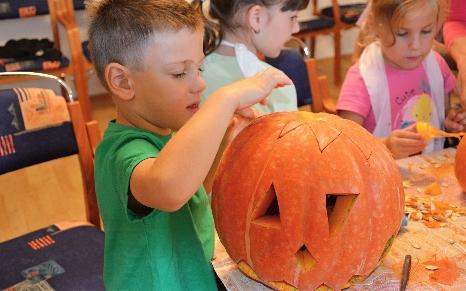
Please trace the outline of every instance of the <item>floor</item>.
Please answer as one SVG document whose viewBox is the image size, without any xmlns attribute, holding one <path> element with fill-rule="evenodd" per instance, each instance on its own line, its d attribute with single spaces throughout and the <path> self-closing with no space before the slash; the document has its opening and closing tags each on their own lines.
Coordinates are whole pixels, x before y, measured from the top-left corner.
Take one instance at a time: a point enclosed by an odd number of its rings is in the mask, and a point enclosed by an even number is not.
<svg viewBox="0 0 466 291">
<path fill-rule="evenodd" d="M 82 183 L 80 178 L 78 161 L 76 155 L 62 159 L 45 163 L 0 176 L 0 242 L 5 241 L 24 233 L 61 221 L 85 221 L 82 191 Z M 114 118 L 114 109 L 111 99 L 106 95 L 92 97 L 93 116 L 98 122 L 103 133 L 108 121 Z M 337 98 L 340 85 L 333 82 L 332 59 L 318 60 L 318 73 L 329 76 L 330 93 L 333 98 Z M 343 77 L 350 64 L 350 56 L 344 56 L 342 62 L 343 68 L 342 75 Z M 309 108 L 303 106 L 300 110 L 308 110 Z"/>
</svg>

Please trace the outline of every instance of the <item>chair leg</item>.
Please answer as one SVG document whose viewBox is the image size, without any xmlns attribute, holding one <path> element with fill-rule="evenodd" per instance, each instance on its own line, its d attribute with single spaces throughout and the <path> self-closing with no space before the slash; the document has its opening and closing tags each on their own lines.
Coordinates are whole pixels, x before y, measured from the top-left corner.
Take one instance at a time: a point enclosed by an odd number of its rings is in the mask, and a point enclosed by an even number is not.
<svg viewBox="0 0 466 291">
<path fill-rule="evenodd" d="M 311 56 L 313 58 L 315 58 L 315 54 L 316 42 L 316 37 L 314 36 L 312 37 L 310 37 L 310 46 L 309 44 Z"/>
<path fill-rule="evenodd" d="M 79 72 L 81 73 L 76 73 L 74 76 L 74 81 L 76 89 L 77 97 L 81 106 L 85 121 L 89 121 L 92 120 L 92 114 L 90 96 L 89 96 L 87 80 L 85 72 Z"/>
<path fill-rule="evenodd" d="M 340 84 L 341 82 L 341 35 L 340 30 L 336 30 L 334 33 L 334 84 Z"/>
</svg>

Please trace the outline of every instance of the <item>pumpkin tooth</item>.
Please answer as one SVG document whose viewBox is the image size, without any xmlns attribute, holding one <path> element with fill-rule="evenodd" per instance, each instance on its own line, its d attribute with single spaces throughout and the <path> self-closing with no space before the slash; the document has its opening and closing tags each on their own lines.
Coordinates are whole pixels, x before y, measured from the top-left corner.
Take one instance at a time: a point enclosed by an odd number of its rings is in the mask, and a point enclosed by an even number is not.
<svg viewBox="0 0 466 291">
<path fill-rule="evenodd" d="M 315 259 L 305 246 L 306 245 L 302 245 L 295 255 L 295 257 L 297 261 L 299 266 L 306 272 L 312 269 L 316 265 L 316 261 Z"/>
</svg>

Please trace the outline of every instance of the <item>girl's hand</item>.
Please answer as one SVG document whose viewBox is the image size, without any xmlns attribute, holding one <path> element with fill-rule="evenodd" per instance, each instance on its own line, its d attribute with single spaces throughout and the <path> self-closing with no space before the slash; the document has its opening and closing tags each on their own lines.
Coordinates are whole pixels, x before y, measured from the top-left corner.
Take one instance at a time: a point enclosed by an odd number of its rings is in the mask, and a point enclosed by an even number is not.
<svg viewBox="0 0 466 291">
<path fill-rule="evenodd" d="M 463 109 L 459 109 L 451 108 L 448 112 L 444 122 L 446 130 L 449 132 L 461 132 L 465 131 L 466 127 L 466 111 Z"/>
<path fill-rule="evenodd" d="M 384 141 L 384 142 L 387 147 L 392 153 L 395 159 L 405 158 L 418 153 L 422 151 L 425 147 L 425 142 L 420 134 L 416 132 L 415 123 L 407 128 L 394 130 Z"/>
</svg>

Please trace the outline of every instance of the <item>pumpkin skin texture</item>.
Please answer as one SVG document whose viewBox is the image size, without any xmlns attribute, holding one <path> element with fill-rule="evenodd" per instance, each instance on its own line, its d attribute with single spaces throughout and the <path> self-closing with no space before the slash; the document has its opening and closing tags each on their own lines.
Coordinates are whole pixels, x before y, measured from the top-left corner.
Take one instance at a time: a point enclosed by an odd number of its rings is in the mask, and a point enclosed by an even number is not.
<svg viewBox="0 0 466 291">
<path fill-rule="evenodd" d="M 463 192 L 466 192 L 466 139 L 464 136 L 460 141 L 460 142 L 457 148 L 455 159 L 455 174 L 460 185 L 463 190 Z"/>
<path fill-rule="evenodd" d="M 346 287 L 348 282 L 369 275 L 380 262 L 398 231 L 404 211 L 404 195 L 401 176 L 391 155 L 383 144 L 354 122 L 324 113 L 294 112 L 290 113 L 275 113 L 257 119 L 240 133 L 225 151 L 215 177 L 212 198 L 212 208 L 218 235 L 230 256 L 241 267 L 251 268 L 262 282 L 276 289 L 286 286 L 306 290 L 312 290 L 323 285 L 335 289 Z"/>
</svg>

